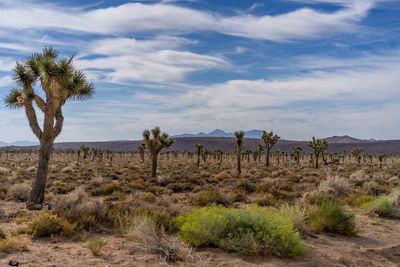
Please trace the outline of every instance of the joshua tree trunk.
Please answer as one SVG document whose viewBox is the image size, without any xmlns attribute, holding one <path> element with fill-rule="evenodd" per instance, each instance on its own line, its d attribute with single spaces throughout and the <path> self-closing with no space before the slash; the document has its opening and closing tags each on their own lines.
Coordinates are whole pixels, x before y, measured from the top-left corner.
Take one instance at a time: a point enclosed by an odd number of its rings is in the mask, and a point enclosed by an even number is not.
<svg viewBox="0 0 400 267">
<path fill-rule="evenodd" d="M 54 139 L 61 133 L 62 128 L 64 119 L 62 113 L 61 108 L 59 108 L 54 115 L 49 112 L 45 112 L 43 130 L 42 134 L 39 127 L 38 132 L 37 132 L 40 137 L 39 163 L 36 176 L 27 204 L 27 209 L 41 209 L 44 201 L 45 190 L 47 178 L 48 169 L 48 165 L 53 148 Z M 31 127 L 35 134 L 35 130 L 37 125 L 37 121 L 32 121 L 31 118 L 36 119 L 31 113 L 30 122 L 32 122 Z M 56 119 L 56 125 L 53 124 Z"/>
<path fill-rule="evenodd" d="M 157 156 L 158 156 L 157 154 L 153 154 L 152 157 L 152 178 L 156 178 L 157 176 Z"/>
<path fill-rule="evenodd" d="M 30 193 L 29 201 L 27 204 L 28 209 L 41 209 L 44 201 L 44 197 L 47 178 L 48 169 L 48 165 L 53 147 L 53 143 L 49 143 L 41 142 L 40 146 L 39 155 L 39 163 L 38 168 L 36 173 L 36 177 L 34 182 L 33 187 Z"/>
<path fill-rule="evenodd" d="M 200 163 L 200 155 L 198 155 L 197 160 L 197 167 L 199 167 Z"/>
<path fill-rule="evenodd" d="M 267 149 L 266 160 L 266 165 L 268 168 L 270 161 L 269 162 L 270 159 L 270 149 L 268 145 Z"/>
<path fill-rule="evenodd" d="M 317 170 L 319 166 L 318 161 L 319 163 L 319 155 L 316 154 L 315 157 L 315 167 Z"/>
<path fill-rule="evenodd" d="M 241 172 L 241 157 L 239 153 L 237 156 L 237 167 L 238 177 L 240 176 Z"/>
</svg>

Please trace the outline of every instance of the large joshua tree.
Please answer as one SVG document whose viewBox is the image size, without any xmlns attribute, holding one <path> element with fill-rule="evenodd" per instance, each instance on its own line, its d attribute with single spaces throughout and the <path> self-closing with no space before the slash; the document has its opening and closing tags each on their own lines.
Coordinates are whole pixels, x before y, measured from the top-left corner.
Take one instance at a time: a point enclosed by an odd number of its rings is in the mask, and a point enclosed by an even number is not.
<svg viewBox="0 0 400 267">
<path fill-rule="evenodd" d="M 158 155 L 163 148 L 167 148 L 171 146 L 175 140 L 167 137 L 170 136 L 166 133 L 162 133 L 161 135 L 161 131 L 159 127 L 157 127 L 151 130 L 152 138 L 150 138 L 150 131 L 146 129 L 143 133 L 144 142 L 146 145 L 152 157 L 152 178 L 156 178 L 157 176 L 157 161 Z"/>
<path fill-rule="evenodd" d="M 273 131 L 272 131 L 268 133 L 265 131 L 263 131 L 262 140 L 264 141 L 266 149 L 266 164 L 267 168 L 269 166 L 270 158 L 270 151 L 273 146 L 277 143 L 280 138 L 277 134 L 274 135 Z"/>
<path fill-rule="evenodd" d="M 327 149 L 328 145 L 328 142 L 324 139 L 325 140 L 316 139 L 314 136 L 311 141 L 310 140 L 308 145 L 314 152 L 315 164 L 315 168 L 318 169 L 319 165 L 319 157 L 321 153 L 324 153 L 324 150 Z"/>
<path fill-rule="evenodd" d="M 53 149 L 53 143 L 57 136 L 61 133 L 64 119 L 62 112 L 62 107 L 68 99 L 84 100 L 91 96 L 94 92 L 94 87 L 92 83 L 88 82 L 84 73 L 75 69 L 72 63 L 74 57 L 58 59 L 58 52 L 52 48 L 45 48 L 42 52 L 34 54 L 23 62 L 17 62 L 13 70 L 14 74 L 14 79 L 19 88 L 11 90 L 9 94 L 5 99 L 6 105 L 10 108 L 24 108 L 31 129 L 40 142 L 39 161 L 35 179 L 27 204 L 27 209 L 41 209 L 43 203 L 46 184 L 49 160 Z M 34 103 L 44 115 L 44 120 L 43 127 L 40 128 L 33 103 Z M 43 92 L 40 93 L 36 90 L 39 86 Z"/>
<path fill-rule="evenodd" d="M 243 144 L 244 131 L 237 131 L 234 133 L 236 140 L 236 145 L 237 163 L 237 169 L 238 177 L 240 176 L 241 172 L 241 152 Z"/>
</svg>

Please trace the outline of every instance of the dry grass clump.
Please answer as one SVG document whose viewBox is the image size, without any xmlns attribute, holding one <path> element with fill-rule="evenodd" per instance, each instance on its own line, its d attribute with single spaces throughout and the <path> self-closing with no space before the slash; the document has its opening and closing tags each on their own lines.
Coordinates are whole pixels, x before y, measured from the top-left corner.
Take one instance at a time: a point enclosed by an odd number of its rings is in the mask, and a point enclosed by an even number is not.
<svg viewBox="0 0 400 267">
<path fill-rule="evenodd" d="M 59 235 L 67 236 L 71 236 L 76 228 L 76 224 L 71 224 L 66 220 L 48 212 L 42 211 L 39 215 L 32 220 L 24 230 L 24 232 L 28 233 L 32 238 L 51 237 Z"/>
<path fill-rule="evenodd" d="M 8 175 L 10 171 L 9 169 L 4 167 L 0 167 L 0 175 Z"/>
<path fill-rule="evenodd" d="M 214 179 L 219 181 L 224 180 L 230 179 L 232 178 L 231 175 L 230 176 L 227 172 L 223 171 L 219 173 L 214 176 Z"/>
<path fill-rule="evenodd" d="M 25 250 L 30 243 L 30 240 L 26 238 L 19 239 L 15 238 L 7 238 L 1 239 L 0 237 L 0 252 L 6 252 L 13 251 L 17 250 L 17 251 L 21 250 Z"/>
<path fill-rule="evenodd" d="M 107 243 L 102 240 L 98 238 L 94 238 L 90 240 L 89 239 L 88 244 L 87 242 L 88 247 L 92 253 L 93 256 L 97 256 L 100 255 L 101 248 Z"/>
<path fill-rule="evenodd" d="M 362 169 L 360 170 L 358 170 L 350 175 L 350 179 L 349 180 L 354 183 L 358 185 L 361 185 L 369 179 L 369 177 L 366 171 L 367 170 Z"/>
<path fill-rule="evenodd" d="M 318 190 L 321 192 L 327 192 L 331 190 L 334 190 L 335 194 L 339 196 L 346 194 L 349 190 L 349 183 L 347 179 L 339 176 L 330 176 L 325 180 L 320 183 Z"/>
<path fill-rule="evenodd" d="M 77 223 L 79 228 L 87 228 L 93 226 L 98 223 L 100 223 L 106 219 L 108 210 L 101 200 L 94 199 L 90 199 L 88 195 L 82 187 L 78 187 L 73 191 L 66 196 L 57 199 L 54 204 L 54 209 L 55 213 L 71 222 Z"/>
<path fill-rule="evenodd" d="M 190 256 L 191 252 L 191 248 L 178 239 L 174 237 L 165 235 L 163 228 L 159 229 L 154 221 L 148 217 L 144 216 L 136 218 L 134 225 L 129 231 L 127 235 L 129 238 L 133 240 L 132 247 L 137 250 L 159 255 L 160 255 L 164 258 L 166 262 L 170 262 L 185 261 Z"/>
<path fill-rule="evenodd" d="M 31 188 L 31 187 L 29 184 L 25 183 L 20 183 L 22 184 L 18 184 L 12 185 L 9 189 L 9 194 L 12 200 L 13 199 L 15 201 L 19 201 L 24 202 L 28 199 Z"/>
</svg>

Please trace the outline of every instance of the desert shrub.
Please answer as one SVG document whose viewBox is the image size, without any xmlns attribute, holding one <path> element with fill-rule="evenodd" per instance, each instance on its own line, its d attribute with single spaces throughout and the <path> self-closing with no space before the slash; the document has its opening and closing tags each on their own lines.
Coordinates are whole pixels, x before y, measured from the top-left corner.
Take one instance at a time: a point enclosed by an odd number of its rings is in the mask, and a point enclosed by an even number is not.
<svg viewBox="0 0 400 267">
<path fill-rule="evenodd" d="M 315 230 L 328 232 L 335 233 L 343 235 L 351 236 L 356 233 L 356 227 L 354 219 L 355 218 L 354 214 L 348 212 L 341 207 L 339 203 L 331 201 L 327 201 L 318 206 L 314 211 L 310 213 L 309 220 L 310 224 Z"/>
<path fill-rule="evenodd" d="M 0 227 L 0 240 L 5 239 L 6 239 L 6 235 Z"/>
<path fill-rule="evenodd" d="M 177 182 L 179 183 L 172 183 L 167 186 L 167 188 L 171 190 L 176 193 L 181 192 L 192 191 L 194 187 L 191 183 Z"/>
<path fill-rule="evenodd" d="M 9 169 L 4 167 L 0 167 L 0 175 L 7 175 L 11 172 L 10 171 Z"/>
<path fill-rule="evenodd" d="M 296 183 L 300 182 L 300 178 L 295 174 L 290 174 L 286 176 L 286 179 L 291 182 Z"/>
<path fill-rule="evenodd" d="M 139 193 L 137 197 L 138 199 L 138 200 L 152 203 L 156 201 L 156 198 L 154 194 L 150 192 L 143 192 Z"/>
<path fill-rule="evenodd" d="M 109 184 L 102 185 L 99 187 L 94 187 L 96 188 L 92 189 L 91 194 L 94 196 L 99 196 L 103 195 L 104 196 L 109 195 L 117 191 L 123 191 L 123 190 L 122 186 L 118 183 L 111 183 Z"/>
<path fill-rule="evenodd" d="M 32 238 L 49 237 L 57 235 L 71 236 L 74 230 L 76 225 L 70 223 L 64 219 L 60 218 L 56 215 L 51 214 L 47 212 L 42 212 L 30 222 L 25 230 Z"/>
<path fill-rule="evenodd" d="M 320 183 L 318 190 L 321 192 L 326 192 L 332 190 L 334 190 L 335 194 L 338 196 L 345 194 L 349 189 L 349 183 L 346 178 L 341 177 L 337 176 L 330 176 L 325 180 Z"/>
<path fill-rule="evenodd" d="M 274 196 L 270 193 L 267 193 L 262 196 L 256 199 L 255 202 L 257 204 L 260 206 L 272 206 L 276 205 L 277 201 Z"/>
<path fill-rule="evenodd" d="M 240 190 L 236 190 L 232 192 L 228 192 L 226 195 L 226 199 L 227 203 L 242 202 L 246 202 L 248 198 L 246 193 Z"/>
<path fill-rule="evenodd" d="M 249 193 L 253 193 L 256 189 L 256 188 L 255 184 L 247 180 L 240 180 L 236 183 L 235 187 L 237 190 L 241 190 L 246 192 Z"/>
<path fill-rule="evenodd" d="M 307 211 L 299 206 L 298 205 L 292 206 L 287 203 L 285 203 L 280 206 L 276 211 L 277 215 L 278 215 L 284 218 L 290 219 L 296 229 L 300 231 L 304 231 L 305 227 L 305 224 L 308 217 Z"/>
<path fill-rule="evenodd" d="M 271 254 L 284 257 L 299 257 L 306 249 L 300 238 L 299 233 L 293 229 L 293 225 L 291 221 L 267 210 L 260 207 L 254 206 L 248 208 L 240 209 L 217 207 L 211 207 L 193 210 L 190 214 L 180 215 L 173 220 L 173 224 L 179 231 L 180 235 L 184 241 L 195 246 L 216 246 L 226 250 L 238 252 L 245 255 L 260 254 Z"/>
<path fill-rule="evenodd" d="M 31 188 L 32 187 L 28 184 L 26 183 L 22 183 L 20 184 L 16 184 L 11 186 L 9 190 L 9 194 L 11 198 L 15 201 L 19 201 L 24 202 L 28 199 Z"/>
<path fill-rule="evenodd" d="M 313 192 L 308 192 L 303 195 L 302 201 L 306 206 L 319 205 L 320 205 L 325 202 L 333 201 L 337 201 L 338 199 L 334 192 L 329 192 L 331 191 L 326 192 L 312 191 Z"/>
<path fill-rule="evenodd" d="M 370 195 L 372 195 L 377 196 L 381 194 L 385 194 L 390 192 L 388 189 L 381 185 L 373 181 L 371 181 L 363 184 L 362 188 L 364 192 Z"/>
<path fill-rule="evenodd" d="M 400 218 L 400 189 L 396 189 L 392 191 L 392 193 L 387 196 L 383 196 L 373 201 L 366 203 L 360 207 L 362 210 L 370 215 L 377 215 L 381 217 L 394 218 Z"/>
<path fill-rule="evenodd" d="M 53 192 L 57 194 L 63 194 L 67 193 L 70 189 L 68 187 L 66 183 L 59 181 L 55 181 L 52 183 L 53 187 Z"/>
<path fill-rule="evenodd" d="M 76 223 L 78 228 L 88 228 L 105 221 L 107 217 L 107 208 L 101 200 L 97 200 L 89 199 L 89 197 L 82 187 L 79 187 L 67 195 L 57 199 L 54 204 L 54 210 L 57 215 L 67 220 L 72 223 Z"/>
<path fill-rule="evenodd" d="M 147 252 L 162 256 L 167 262 L 172 262 L 183 261 L 189 256 L 191 251 L 190 248 L 178 239 L 173 237 L 168 237 L 164 232 L 163 228 L 158 228 L 156 223 L 150 218 L 145 216 L 141 216 L 136 218 L 134 225 L 129 231 L 127 237 L 133 240 L 132 247 L 136 250 Z"/>
<path fill-rule="evenodd" d="M 230 179 L 232 178 L 231 175 L 230 175 L 224 171 L 223 171 L 219 173 L 214 176 L 214 179 L 219 181 L 224 180 Z"/>
<path fill-rule="evenodd" d="M 7 251 L 20 250 L 24 250 L 26 249 L 30 242 L 30 240 L 25 238 L 21 239 L 13 238 L 3 238 L 5 239 L 0 239 L 0 252 Z"/>
<path fill-rule="evenodd" d="M 198 193 L 194 195 L 190 198 L 190 203 L 197 206 L 201 206 L 201 207 L 213 204 L 226 204 L 226 201 L 219 191 L 215 190 L 210 190 L 206 191 L 203 191 Z"/>
<path fill-rule="evenodd" d="M 362 196 L 354 200 L 353 204 L 355 205 L 353 206 L 360 207 L 367 203 L 371 202 L 375 200 L 375 197 L 369 195 L 365 195 L 363 196 Z"/>
<path fill-rule="evenodd" d="M 6 198 L 8 191 L 7 187 L 4 185 L 0 184 L 0 200 L 2 200 L 6 199 Z"/>
<path fill-rule="evenodd" d="M 100 255 L 100 251 L 102 248 L 106 243 L 107 242 L 105 242 L 99 238 L 94 238 L 90 240 L 89 240 L 87 244 L 93 256 L 97 256 Z"/>
</svg>

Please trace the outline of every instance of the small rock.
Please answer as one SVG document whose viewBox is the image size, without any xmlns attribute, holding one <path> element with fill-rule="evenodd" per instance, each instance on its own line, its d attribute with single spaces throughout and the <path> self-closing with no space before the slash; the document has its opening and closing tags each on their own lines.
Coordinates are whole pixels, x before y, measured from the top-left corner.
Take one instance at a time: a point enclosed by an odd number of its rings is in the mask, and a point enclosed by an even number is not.
<svg viewBox="0 0 400 267">
<path fill-rule="evenodd" d="M 14 260 L 9 260 L 11 261 L 7 264 L 10 266 L 19 266 L 19 262 Z"/>
</svg>

